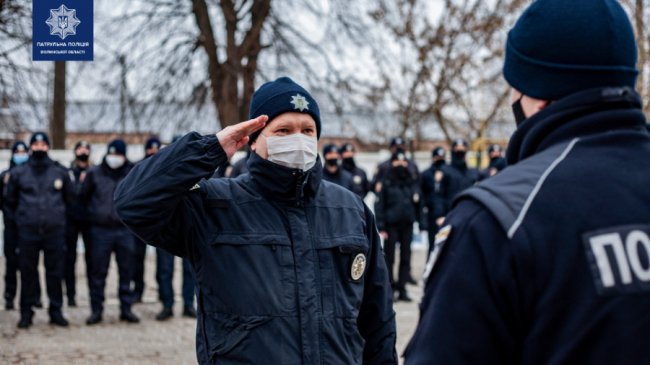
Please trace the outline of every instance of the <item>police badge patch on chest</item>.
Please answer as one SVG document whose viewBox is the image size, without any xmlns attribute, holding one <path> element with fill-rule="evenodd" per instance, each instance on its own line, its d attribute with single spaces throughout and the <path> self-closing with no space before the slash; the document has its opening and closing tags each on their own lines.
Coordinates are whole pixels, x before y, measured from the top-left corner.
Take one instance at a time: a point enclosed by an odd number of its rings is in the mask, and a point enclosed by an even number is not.
<svg viewBox="0 0 650 365">
<path fill-rule="evenodd" d="M 362 253 L 358 253 L 354 258 L 352 262 L 351 269 L 351 276 L 352 280 L 356 281 L 360 279 L 364 273 L 367 261 L 366 256 Z"/>
<path fill-rule="evenodd" d="M 61 190 L 63 186 L 63 181 L 60 179 L 55 179 L 53 185 L 56 190 Z"/>
</svg>

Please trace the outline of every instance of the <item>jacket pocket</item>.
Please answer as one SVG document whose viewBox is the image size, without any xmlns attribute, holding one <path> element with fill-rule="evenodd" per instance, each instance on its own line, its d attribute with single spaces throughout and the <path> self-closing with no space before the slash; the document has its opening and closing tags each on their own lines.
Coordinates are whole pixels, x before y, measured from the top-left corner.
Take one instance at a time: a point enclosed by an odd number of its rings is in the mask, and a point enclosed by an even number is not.
<svg viewBox="0 0 650 365">
<path fill-rule="evenodd" d="M 270 321 L 273 318 L 265 316 L 243 316 L 218 313 L 207 313 L 204 322 L 210 357 L 213 359 L 221 356 L 228 357 L 227 355 L 231 353 L 236 354 L 238 358 L 245 357 L 244 351 L 240 351 L 245 347 L 244 343 L 246 339 L 250 337 L 251 331 L 260 326 Z"/>
<path fill-rule="evenodd" d="M 321 274 L 322 300 L 324 315 L 348 318 L 356 318 L 363 298 L 364 279 L 368 264 L 369 245 L 366 236 L 350 235 L 333 238 L 320 238 L 317 244 L 320 270 Z"/>
<path fill-rule="evenodd" d="M 201 282 L 210 298 L 206 298 L 211 304 L 213 311 L 246 315 L 283 315 L 295 310 L 294 293 L 293 261 L 290 240 L 281 234 L 268 234 L 244 232 L 238 233 L 223 232 L 214 236 L 202 257 L 202 269 Z"/>
</svg>

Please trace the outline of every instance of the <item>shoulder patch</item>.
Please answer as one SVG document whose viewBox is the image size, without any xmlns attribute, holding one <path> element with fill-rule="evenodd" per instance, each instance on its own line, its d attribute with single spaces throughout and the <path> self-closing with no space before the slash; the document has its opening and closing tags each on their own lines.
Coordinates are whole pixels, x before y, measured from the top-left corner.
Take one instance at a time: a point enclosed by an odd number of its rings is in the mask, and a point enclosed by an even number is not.
<svg viewBox="0 0 650 365">
<path fill-rule="evenodd" d="M 433 243 L 434 247 L 431 253 L 428 261 L 425 267 L 424 275 L 423 276 L 424 282 L 427 282 L 428 278 L 429 277 L 438 258 L 452 230 L 452 226 L 448 224 L 441 228 L 436 235 Z"/>
<path fill-rule="evenodd" d="M 650 225 L 632 225 L 613 227 L 585 233 L 582 237 L 586 252 L 587 260 L 589 264 L 597 292 L 601 295 L 631 294 L 642 292 L 650 292 Z"/>
<path fill-rule="evenodd" d="M 4 179 L 3 179 L 5 184 L 8 184 L 10 180 L 11 176 L 11 173 L 9 172 L 7 172 L 4 177 Z"/>
</svg>

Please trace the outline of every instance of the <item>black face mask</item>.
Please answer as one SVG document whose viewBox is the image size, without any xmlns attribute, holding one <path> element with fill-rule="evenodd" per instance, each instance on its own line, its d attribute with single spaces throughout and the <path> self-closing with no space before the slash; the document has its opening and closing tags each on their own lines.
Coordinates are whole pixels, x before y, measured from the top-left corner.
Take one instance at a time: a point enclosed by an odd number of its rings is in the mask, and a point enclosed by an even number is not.
<svg viewBox="0 0 650 365">
<path fill-rule="evenodd" d="M 333 167 L 338 165 L 338 159 L 326 159 L 325 162 L 327 166 Z"/>
<path fill-rule="evenodd" d="M 518 126 L 524 121 L 527 119 L 522 106 L 521 101 L 523 97 L 523 93 L 520 98 L 515 101 L 512 105 L 512 109 L 514 116 L 517 127 Z"/>
<path fill-rule="evenodd" d="M 466 155 L 466 151 L 452 151 L 452 159 L 453 161 L 462 162 L 460 161 L 464 162 L 465 160 Z"/>
<path fill-rule="evenodd" d="M 403 180 L 407 179 L 409 176 L 409 172 L 407 167 L 403 166 L 394 166 L 393 169 L 395 175 L 398 179 Z"/>
<path fill-rule="evenodd" d="M 43 160 L 47 155 L 47 151 L 32 151 L 31 157 L 35 159 L 36 160 Z"/>
<path fill-rule="evenodd" d="M 342 158 L 342 163 L 345 168 L 353 169 L 356 165 L 353 157 Z"/>
<path fill-rule="evenodd" d="M 89 155 L 87 154 L 78 154 L 80 155 L 76 155 L 76 159 L 82 162 L 87 162 L 89 158 Z"/>
</svg>

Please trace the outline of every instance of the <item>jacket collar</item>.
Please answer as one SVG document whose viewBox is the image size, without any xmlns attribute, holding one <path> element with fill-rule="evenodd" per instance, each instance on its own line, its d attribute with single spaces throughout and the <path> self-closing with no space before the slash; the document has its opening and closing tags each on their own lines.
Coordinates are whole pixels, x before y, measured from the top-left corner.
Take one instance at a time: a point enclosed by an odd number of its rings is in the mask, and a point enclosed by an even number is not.
<svg viewBox="0 0 650 365">
<path fill-rule="evenodd" d="M 507 158 L 508 165 L 512 165 L 524 159 L 542 151 L 558 143 L 578 137 L 622 129 L 644 129 L 645 119 L 641 109 L 641 101 L 639 95 L 630 88 L 599 88 L 587 90 L 571 95 L 551 104 L 546 108 L 522 122 L 513 135 L 508 145 Z"/>
<path fill-rule="evenodd" d="M 310 170 L 306 171 L 298 169 L 294 169 L 279 165 L 262 158 L 253 151 L 247 161 L 247 165 L 252 181 L 256 187 L 267 199 L 272 200 L 302 204 L 306 200 L 315 196 L 321 181 L 323 168 L 318 156 L 316 163 Z"/>
</svg>

